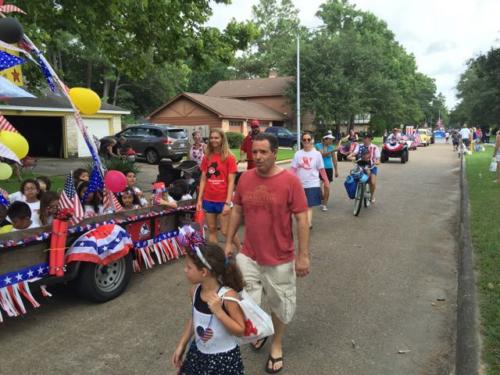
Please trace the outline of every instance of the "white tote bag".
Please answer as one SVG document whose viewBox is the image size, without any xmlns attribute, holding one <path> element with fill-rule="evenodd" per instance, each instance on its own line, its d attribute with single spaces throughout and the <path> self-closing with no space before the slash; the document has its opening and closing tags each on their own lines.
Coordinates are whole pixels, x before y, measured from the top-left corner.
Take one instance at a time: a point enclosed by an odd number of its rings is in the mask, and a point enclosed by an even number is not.
<svg viewBox="0 0 500 375">
<path fill-rule="evenodd" d="M 495 159 L 496 158 L 493 158 L 490 164 L 489 169 L 490 172 L 496 172 L 497 168 L 497 163 Z"/>
<path fill-rule="evenodd" d="M 274 334 L 274 329 L 271 317 L 258 305 L 254 302 L 247 292 L 243 290 L 240 294 L 241 300 L 230 297 L 223 297 L 223 300 L 232 301 L 239 304 L 245 316 L 245 332 L 243 336 L 237 338 L 240 344 L 245 344 L 254 342 L 258 340 Z"/>
</svg>

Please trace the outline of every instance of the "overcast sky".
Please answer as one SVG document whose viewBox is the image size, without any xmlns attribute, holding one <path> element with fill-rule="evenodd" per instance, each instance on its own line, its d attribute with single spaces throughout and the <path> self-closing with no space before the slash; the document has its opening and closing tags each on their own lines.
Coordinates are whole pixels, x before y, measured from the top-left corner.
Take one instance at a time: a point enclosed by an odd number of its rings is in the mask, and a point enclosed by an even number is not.
<svg viewBox="0 0 500 375">
<path fill-rule="evenodd" d="M 435 79 L 438 90 L 446 96 L 448 107 L 452 108 L 457 102 L 454 89 L 468 59 L 489 50 L 492 45 L 500 46 L 500 0 L 351 0 L 358 8 L 371 11 L 380 18 L 386 21 L 389 27 L 395 34 L 398 41 L 410 52 L 414 54 L 420 71 Z M 223 28 L 232 17 L 240 21 L 251 18 L 251 7 L 259 0 L 233 0 L 230 6 L 218 4 L 214 6 L 214 15 L 210 21 L 211 25 Z M 320 25 L 320 21 L 314 16 L 323 0 L 292 0 L 300 12 L 301 24 L 311 27 Z"/>
</svg>

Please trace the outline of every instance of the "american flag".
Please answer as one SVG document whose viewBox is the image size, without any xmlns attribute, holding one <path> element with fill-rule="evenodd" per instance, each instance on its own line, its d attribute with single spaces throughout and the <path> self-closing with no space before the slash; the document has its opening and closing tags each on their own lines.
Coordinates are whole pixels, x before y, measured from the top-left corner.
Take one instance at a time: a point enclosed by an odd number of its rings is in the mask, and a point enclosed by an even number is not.
<svg viewBox="0 0 500 375">
<path fill-rule="evenodd" d="M 416 133 L 416 131 L 414 127 L 415 126 L 406 126 L 406 135 L 412 135 Z"/>
<path fill-rule="evenodd" d="M 105 188 L 104 187 L 103 195 L 104 193 L 103 202 L 103 207 L 105 212 L 111 211 L 116 212 L 121 211 L 124 209 L 123 208 L 114 194 L 110 191 Z"/>
<path fill-rule="evenodd" d="M 26 61 L 25 60 L 16 56 L 10 54 L 4 51 L 0 51 L 0 71 L 3 70 L 10 68 L 17 65 L 22 64 Z"/>
<path fill-rule="evenodd" d="M 6 207 L 7 207 L 11 204 L 10 203 L 8 199 L 9 195 L 7 191 L 1 188 L 0 189 L 0 204 Z"/>
<path fill-rule="evenodd" d="M 74 209 L 74 215 L 70 222 L 75 225 L 78 221 L 84 217 L 84 211 L 82 205 L 78 196 L 75 189 L 72 172 L 70 172 L 65 182 L 63 191 L 59 200 L 59 209 Z"/>
<path fill-rule="evenodd" d="M 18 13 L 27 14 L 23 10 L 16 6 L 11 4 L 7 4 L 5 5 L 1 5 L 0 8 L 0 12 L 5 13 L 17 12 Z"/>
<path fill-rule="evenodd" d="M 4 116 L 0 114 L 0 131 L 4 130 L 5 131 L 17 132 L 17 131 Z"/>
</svg>

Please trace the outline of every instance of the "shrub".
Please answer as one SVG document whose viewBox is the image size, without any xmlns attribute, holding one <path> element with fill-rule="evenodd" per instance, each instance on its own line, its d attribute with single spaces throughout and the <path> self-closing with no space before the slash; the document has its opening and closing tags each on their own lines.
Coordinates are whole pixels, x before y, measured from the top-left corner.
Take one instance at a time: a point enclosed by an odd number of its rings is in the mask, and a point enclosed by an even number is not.
<svg viewBox="0 0 500 375">
<path fill-rule="evenodd" d="M 226 136 L 228 141 L 229 147 L 230 149 L 240 148 L 244 138 L 243 134 L 234 132 L 226 132 Z"/>
</svg>

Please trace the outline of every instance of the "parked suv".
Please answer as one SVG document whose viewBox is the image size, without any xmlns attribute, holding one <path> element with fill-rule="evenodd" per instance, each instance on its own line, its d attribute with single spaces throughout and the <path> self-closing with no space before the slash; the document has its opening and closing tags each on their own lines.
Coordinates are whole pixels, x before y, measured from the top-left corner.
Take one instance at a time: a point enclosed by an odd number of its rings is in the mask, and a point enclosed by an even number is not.
<svg viewBox="0 0 500 375">
<path fill-rule="evenodd" d="M 279 126 L 272 127 L 268 127 L 265 132 L 273 134 L 278 138 L 279 146 L 282 147 L 291 147 L 295 151 L 297 148 L 297 133 L 292 132 L 286 128 Z"/>
<path fill-rule="evenodd" d="M 150 124 L 143 124 L 129 127 L 115 135 L 117 139 L 123 136 L 128 144 L 139 154 L 143 155 L 149 164 L 158 164 L 162 158 L 169 158 L 175 162 L 180 161 L 183 157 L 187 155 L 190 146 L 186 132 L 182 129 L 166 125 Z"/>
</svg>

